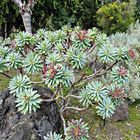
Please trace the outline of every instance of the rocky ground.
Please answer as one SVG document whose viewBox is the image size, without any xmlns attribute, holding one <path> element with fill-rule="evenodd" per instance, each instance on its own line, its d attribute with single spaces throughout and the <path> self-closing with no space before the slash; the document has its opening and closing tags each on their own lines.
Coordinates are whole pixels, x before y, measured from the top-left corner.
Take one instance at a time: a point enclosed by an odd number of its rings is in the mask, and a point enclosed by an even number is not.
<svg viewBox="0 0 140 140">
<path fill-rule="evenodd" d="M 59 114 L 57 106 L 58 105 L 54 102 L 50 102 L 48 103 L 44 102 L 42 103 L 40 108 L 37 112 L 30 115 L 23 115 L 17 111 L 17 109 L 15 106 L 15 97 L 9 93 L 9 90 L 5 90 L 5 91 L 0 93 L 0 140 L 43 140 L 43 137 L 48 133 L 51 131 L 54 132 L 54 131 L 59 133 L 61 130 L 61 125 L 62 123 Z M 39 87 L 35 87 L 33 88 L 39 92 L 43 98 L 47 98 L 52 95 L 52 91 L 50 89 L 46 88 Z"/>
</svg>

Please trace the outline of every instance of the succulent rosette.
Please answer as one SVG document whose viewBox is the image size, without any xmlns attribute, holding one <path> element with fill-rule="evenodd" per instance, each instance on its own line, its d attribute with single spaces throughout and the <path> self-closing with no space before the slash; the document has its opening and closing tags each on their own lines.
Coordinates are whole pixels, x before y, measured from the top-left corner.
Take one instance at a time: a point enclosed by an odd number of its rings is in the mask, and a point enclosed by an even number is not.
<svg viewBox="0 0 140 140">
<path fill-rule="evenodd" d="M 78 120 L 73 120 L 69 122 L 68 123 L 68 127 L 66 129 L 67 137 L 66 135 L 66 140 L 88 140 L 89 138 L 88 131 L 89 129 L 87 123 L 84 123 L 82 119 Z"/>
<path fill-rule="evenodd" d="M 28 114 L 27 113 L 31 114 L 33 110 L 35 113 L 36 111 L 36 110 L 40 108 L 41 101 L 42 101 L 39 94 L 38 94 L 36 90 L 34 90 L 31 88 L 27 89 L 26 89 L 22 91 L 18 94 L 17 93 L 17 98 L 15 102 L 16 102 L 16 107 L 18 107 L 18 111 L 19 111 L 24 114 Z"/>
</svg>

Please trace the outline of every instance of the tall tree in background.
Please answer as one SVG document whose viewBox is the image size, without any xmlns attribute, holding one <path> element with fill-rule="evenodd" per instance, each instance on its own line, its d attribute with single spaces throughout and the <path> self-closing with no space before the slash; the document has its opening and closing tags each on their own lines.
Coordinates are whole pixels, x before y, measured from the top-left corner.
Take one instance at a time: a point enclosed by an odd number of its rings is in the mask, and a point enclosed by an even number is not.
<svg viewBox="0 0 140 140">
<path fill-rule="evenodd" d="M 18 4 L 19 10 L 20 8 L 20 13 L 22 17 L 24 25 L 26 32 L 28 32 L 32 34 L 31 18 L 32 11 L 34 4 L 34 0 L 28 0 L 28 3 L 24 2 L 26 1 L 22 2 L 21 0 L 12 0 L 17 6 Z"/>
</svg>

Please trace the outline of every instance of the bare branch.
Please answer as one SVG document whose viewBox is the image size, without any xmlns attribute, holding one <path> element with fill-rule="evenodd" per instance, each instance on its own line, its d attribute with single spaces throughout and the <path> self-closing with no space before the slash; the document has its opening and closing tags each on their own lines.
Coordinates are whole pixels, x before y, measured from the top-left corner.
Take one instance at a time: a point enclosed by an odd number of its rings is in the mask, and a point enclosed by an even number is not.
<svg viewBox="0 0 140 140">
<path fill-rule="evenodd" d="M 75 81 L 72 85 L 72 87 L 78 83 L 83 80 L 86 74 L 84 73 L 80 78 L 79 80 Z"/>
<path fill-rule="evenodd" d="M 79 96 L 72 95 L 68 95 L 64 98 L 66 99 L 70 97 L 76 98 L 77 99 L 81 99 L 81 97 Z"/>
<path fill-rule="evenodd" d="M 70 106 L 72 107 L 66 107 L 62 110 L 64 111 L 68 109 L 72 109 L 78 111 L 83 111 L 87 109 L 88 108 L 82 108 L 76 107 Z"/>
<path fill-rule="evenodd" d="M 93 52 L 93 51 L 96 47 L 95 43 L 93 46 L 89 51 L 88 53 L 87 51 L 87 55 L 88 55 Z"/>
<path fill-rule="evenodd" d="M 32 82 L 32 84 L 43 84 L 45 82 L 43 81 L 39 81 L 35 82 Z"/>
<path fill-rule="evenodd" d="M 67 135 L 66 130 L 66 122 L 63 115 L 63 112 L 60 111 L 60 116 L 63 123 L 63 128 L 65 137 Z"/>
<path fill-rule="evenodd" d="M 88 80 L 94 77 L 104 69 L 102 68 L 100 68 L 100 69 L 91 75 L 84 77 L 84 80 L 88 79 Z"/>
<path fill-rule="evenodd" d="M 50 102 L 55 101 L 60 98 L 59 97 L 58 95 L 58 97 L 49 99 L 42 99 L 42 102 Z"/>
</svg>

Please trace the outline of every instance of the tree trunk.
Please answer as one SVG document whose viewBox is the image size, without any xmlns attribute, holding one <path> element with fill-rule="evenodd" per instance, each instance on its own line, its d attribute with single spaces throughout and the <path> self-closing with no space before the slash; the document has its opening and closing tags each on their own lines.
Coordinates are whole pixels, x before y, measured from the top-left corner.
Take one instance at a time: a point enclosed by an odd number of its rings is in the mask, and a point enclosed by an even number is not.
<svg viewBox="0 0 140 140">
<path fill-rule="evenodd" d="M 31 24 L 31 13 L 27 11 L 26 11 L 22 14 L 21 14 L 23 21 L 26 32 L 31 33 L 32 35 L 32 31 L 31 27 L 32 29 Z"/>
</svg>

